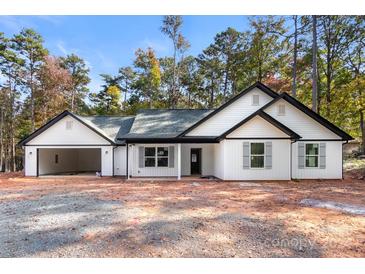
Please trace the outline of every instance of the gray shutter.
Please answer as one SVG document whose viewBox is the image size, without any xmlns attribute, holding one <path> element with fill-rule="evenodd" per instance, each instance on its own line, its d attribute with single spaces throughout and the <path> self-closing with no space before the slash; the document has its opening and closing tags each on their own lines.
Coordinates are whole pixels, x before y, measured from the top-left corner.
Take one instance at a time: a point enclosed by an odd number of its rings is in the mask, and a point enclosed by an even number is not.
<svg viewBox="0 0 365 274">
<path fill-rule="evenodd" d="M 249 156 L 249 142 L 243 142 L 243 169 L 249 169 L 249 159 L 250 161 Z"/>
<path fill-rule="evenodd" d="M 169 168 L 174 168 L 174 148 L 176 147 L 172 146 L 169 146 L 168 159 L 169 157 Z"/>
<path fill-rule="evenodd" d="M 265 168 L 267 169 L 271 169 L 272 167 L 272 142 L 265 142 L 265 153 L 266 157 L 265 162 Z"/>
<path fill-rule="evenodd" d="M 305 144 L 299 142 L 298 145 L 298 168 L 300 169 L 304 169 L 305 161 Z"/>
<path fill-rule="evenodd" d="M 139 168 L 143 168 L 145 167 L 144 154 L 145 150 L 144 152 L 144 148 L 143 146 L 139 146 L 138 148 L 139 160 Z"/>
<path fill-rule="evenodd" d="M 320 143 L 319 150 L 320 157 L 319 158 L 319 166 L 321 169 L 325 169 L 326 167 L 326 143 Z"/>
</svg>

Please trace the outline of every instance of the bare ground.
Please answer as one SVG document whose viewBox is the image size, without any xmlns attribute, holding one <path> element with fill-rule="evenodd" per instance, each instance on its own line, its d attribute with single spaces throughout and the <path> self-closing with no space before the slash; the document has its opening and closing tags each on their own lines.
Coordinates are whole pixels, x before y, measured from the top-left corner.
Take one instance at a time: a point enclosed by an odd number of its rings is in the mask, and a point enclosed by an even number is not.
<svg viewBox="0 0 365 274">
<path fill-rule="evenodd" d="M 0 175 L 0 257 L 365 257 L 365 215 L 361 213 L 365 206 L 365 181 L 348 177 L 346 180 L 314 180 L 282 182 L 220 182 L 212 180 L 200 181 L 173 182 L 126 181 L 116 178 L 25 178 L 20 174 Z M 360 211 L 341 211 L 341 206 L 359 209 Z M 322 203 L 329 203 L 332 207 L 316 206 Z M 307 204 L 308 199 L 316 202 Z"/>
</svg>

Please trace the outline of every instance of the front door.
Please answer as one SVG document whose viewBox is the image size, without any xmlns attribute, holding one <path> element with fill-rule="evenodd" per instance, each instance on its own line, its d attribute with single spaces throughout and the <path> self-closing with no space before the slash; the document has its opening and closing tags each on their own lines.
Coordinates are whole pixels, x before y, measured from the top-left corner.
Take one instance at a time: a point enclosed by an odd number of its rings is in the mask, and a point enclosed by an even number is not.
<svg viewBox="0 0 365 274">
<path fill-rule="evenodd" d="M 190 156 L 191 164 L 191 175 L 200 175 L 201 173 L 201 148 L 192 148 L 191 151 L 191 158 Z"/>
</svg>

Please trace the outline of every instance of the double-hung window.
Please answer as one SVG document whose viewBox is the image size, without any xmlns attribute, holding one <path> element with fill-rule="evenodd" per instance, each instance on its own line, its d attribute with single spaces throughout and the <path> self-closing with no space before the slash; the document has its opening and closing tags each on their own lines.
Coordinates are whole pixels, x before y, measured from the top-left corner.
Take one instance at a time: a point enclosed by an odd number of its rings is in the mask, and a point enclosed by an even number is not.
<svg viewBox="0 0 365 274">
<path fill-rule="evenodd" d="M 311 168 L 318 167 L 319 161 L 319 144 L 317 143 L 309 143 L 305 144 L 305 167 Z"/>
<path fill-rule="evenodd" d="M 154 147 L 145 147 L 144 159 L 145 163 L 145 167 L 155 167 L 156 165 L 156 148 Z"/>
<path fill-rule="evenodd" d="M 168 152 L 168 147 L 145 147 L 144 155 L 145 167 L 168 167 L 168 156 L 169 150 Z"/>
<path fill-rule="evenodd" d="M 250 167 L 253 168 L 264 168 L 265 164 L 265 143 L 250 143 Z"/>
<path fill-rule="evenodd" d="M 157 150 L 157 166 L 160 167 L 168 167 L 168 147 L 158 147 Z"/>
</svg>

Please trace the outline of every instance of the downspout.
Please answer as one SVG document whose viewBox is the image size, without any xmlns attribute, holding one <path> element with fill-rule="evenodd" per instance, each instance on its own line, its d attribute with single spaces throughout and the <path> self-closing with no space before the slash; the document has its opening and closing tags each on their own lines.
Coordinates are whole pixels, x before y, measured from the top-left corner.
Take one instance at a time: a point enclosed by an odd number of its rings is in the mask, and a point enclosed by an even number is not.
<svg viewBox="0 0 365 274">
<path fill-rule="evenodd" d="M 126 175 L 128 181 L 129 178 L 129 145 L 127 141 L 126 143 Z"/>
<path fill-rule="evenodd" d="M 114 178 L 115 169 L 114 171 L 115 167 L 114 162 L 114 158 L 115 154 L 114 151 L 117 147 L 118 146 L 114 146 L 112 150 L 112 158 L 113 156 L 112 161 L 112 175 Z"/>
<path fill-rule="evenodd" d="M 343 146 L 349 142 L 347 139 L 345 143 L 342 143 L 342 148 L 341 153 L 342 151 L 341 155 L 342 153 L 342 179 L 344 179 L 344 166 L 343 151 Z"/>
<path fill-rule="evenodd" d="M 291 180 L 293 179 L 292 176 L 292 144 L 297 142 L 298 139 L 294 139 L 294 141 L 291 141 L 290 148 L 290 176 Z"/>
</svg>

